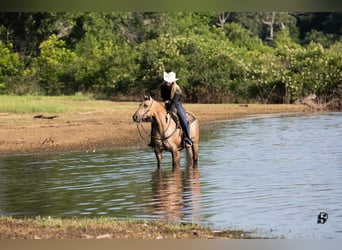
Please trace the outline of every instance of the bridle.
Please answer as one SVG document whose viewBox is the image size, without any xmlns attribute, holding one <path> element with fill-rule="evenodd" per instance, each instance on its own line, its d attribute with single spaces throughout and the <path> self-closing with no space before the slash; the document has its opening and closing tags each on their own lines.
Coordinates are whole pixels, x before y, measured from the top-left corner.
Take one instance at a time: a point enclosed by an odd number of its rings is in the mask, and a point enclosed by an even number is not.
<svg viewBox="0 0 342 250">
<path fill-rule="evenodd" d="M 142 114 L 142 118 L 140 122 L 139 122 L 141 125 L 141 122 L 144 118 L 146 114 L 150 111 L 152 106 L 154 102 L 153 98 L 151 101 L 151 103 L 148 107 L 146 111 Z"/>
</svg>

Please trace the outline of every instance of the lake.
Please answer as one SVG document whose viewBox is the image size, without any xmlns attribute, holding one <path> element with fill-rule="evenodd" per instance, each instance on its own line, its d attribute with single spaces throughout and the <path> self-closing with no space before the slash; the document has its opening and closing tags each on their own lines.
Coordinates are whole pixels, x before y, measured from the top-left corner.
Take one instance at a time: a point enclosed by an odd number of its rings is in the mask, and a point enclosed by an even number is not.
<svg viewBox="0 0 342 250">
<path fill-rule="evenodd" d="M 250 231 L 256 236 L 267 237 L 284 237 L 288 239 L 342 239 L 342 113 L 326 113 L 300 116 L 285 115 L 212 123 L 212 128 L 201 130 L 201 139 L 199 153 L 199 169 L 186 168 L 184 151 L 182 154 L 182 162 L 180 170 L 172 172 L 170 153 L 164 152 L 163 171 L 157 171 L 154 153 L 148 148 L 138 148 L 52 154 L 16 155 L 0 157 L 0 214 L 15 217 L 56 216 L 67 217 L 79 216 L 148 219 L 163 219 L 206 224 L 216 229 L 235 228 Z M 329 217 L 326 221 L 318 223 L 318 215 L 322 212 Z"/>
</svg>

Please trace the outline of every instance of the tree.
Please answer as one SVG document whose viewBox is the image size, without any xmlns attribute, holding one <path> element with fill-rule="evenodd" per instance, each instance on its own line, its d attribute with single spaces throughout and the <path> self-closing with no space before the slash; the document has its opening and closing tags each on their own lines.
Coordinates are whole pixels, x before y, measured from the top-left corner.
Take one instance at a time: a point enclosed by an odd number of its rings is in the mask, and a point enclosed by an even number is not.
<svg viewBox="0 0 342 250">
<path fill-rule="evenodd" d="M 218 22 L 215 24 L 222 29 L 226 28 L 225 27 L 225 24 L 227 21 L 231 13 L 229 12 L 221 12 L 218 17 Z"/>
<path fill-rule="evenodd" d="M 232 22 L 236 22 L 241 24 L 244 28 L 250 31 L 255 35 L 267 42 L 273 42 L 275 33 L 286 26 L 289 29 L 290 35 L 294 40 L 298 35 L 298 31 L 296 25 L 296 18 L 291 13 L 285 12 L 235 12 L 237 13 L 232 13 L 231 18 Z"/>
<path fill-rule="evenodd" d="M 321 31 L 318 31 L 314 29 L 313 29 L 308 32 L 307 33 L 304 39 L 304 44 L 308 44 L 312 42 L 316 43 L 320 43 L 323 47 L 327 48 L 334 43 L 334 35 L 330 34 L 325 34 Z"/>
<path fill-rule="evenodd" d="M 122 92 L 127 94 L 132 86 L 132 82 L 135 80 L 137 67 L 135 61 L 137 57 L 136 52 L 132 49 L 132 45 L 125 40 L 128 38 L 121 33 L 121 21 L 127 17 L 126 13 L 90 13 L 83 16 L 82 24 L 84 33 L 81 39 L 77 44 L 75 50 L 77 57 L 76 71 L 75 75 L 76 81 L 75 88 L 79 91 L 88 91 L 100 96 L 106 96 L 118 92 Z"/>
<path fill-rule="evenodd" d="M 237 102 L 241 101 L 284 102 L 288 103 L 311 92 L 329 99 L 341 89 L 341 62 L 340 44 L 342 32 L 341 25 L 341 13 L 261 12 L 82 12 L 75 13 L 35 12 L 13 13 L 0 13 L 1 69 L 1 92 L 23 93 L 64 94 L 72 94 L 78 91 L 89 92 L 101 97 L 118 94 L 129 95 L 154 94 L 159 97 L 158 88 L 164 71 L 175 71 L 180 79 L 179 83 L 184 91 L 186 101 L 197 102 Z"/>
<path fill-rule="evenodd" d="M 230 41 L 224 38 L 224 34 L 222 31 L 219 39 L 215 34 L 211 34 L 211 36 L 205 36 L 193 35 L 181 45 L 181 51 L 186 59 L 187 82 L 190 83 L 185 87 L 188 94 L 188 100 L 196 102 L 211 102 L 236 101 L 236 96 L 241 96 L 241 91 L 244 87 L 243 83 L 245 82 L 246 67 L 243 61 L 242 51 Z"/>
<path fill-rule="evenodd" d="M 65 90 L 69 89 L 69 87 L 65 81 L 70 73 L 71 69 L 76 56 L 75 53 L 70 50 L 65 48 L 65 42 L 57 38 L 57 36 L 53 34 L 46 40 L 41 43 L 39 47 L 40 51 L 40 54 L 36 61 L 38 67 L 37 71 L 39 84 L 47 95 L 58 95 L 64 93 Z"/>
<path fill-rule="evenodd" d="M 297 25 L 299 32 L 302 46 L 303 45 L 308 44 L 313 41 L 314 42 L 320 42 L 325 47 L 327 47 L 335 42 L 339 40 L 342 34 L 342 13 L 338 12 L 306 12 L 302 13 L 294 13 L 297 20 Z"/>
<path fill-rule="evenodd" d="M 138 65 L 140 65 L 139 72 L 137 79 L 138 83 L 137 87 L 144 93 L 148 94 L 157 90 L 160 83 L 164 71 L 172 71 L 177 72 L 178 77 L 182 78 L 182 82 L 186 82 L 185 79 L 186 72 L 184 72 L 186 62 L 184 57 L 181 52 L 179 45 L 183 40 L 185 38 L 175 37 L 171 37 L 167 34 L 161 36 L 156 39 L 152 39 L 147 41 L 139 46 L 139 52 L 140 56 L 139 58 Z"/>
<path fill-rule="evenodd" d="M 2 93 L 9 89 L 12 86 L 8 86 L 11 84 L 11 78 L 15 76 L 19 71 L 19 69 L 21 66 L 18 53 L 12 52 L 11 53 L 12 48 L 13 48 L 11 44 L 7 46 L 0 41 L 0 93 Z"/>
<path fill-rule="evenodd" d="M 18 52 L 23 57 L 37 56 L 39 52 L 39 46 L 41 42 L 47 39 L 52 34 L 56 34 L 58 38 L 61 38 L 67 36 L 71 26 L 73 25 L 73 19 L 76 14 L 71 13 L 55 12 L 0 12 L 0 24 L 4 27 L 5 31 L 1 35 L 1 40 L 7 43 L 12 43 L 14 50 Z"/>
</svg>

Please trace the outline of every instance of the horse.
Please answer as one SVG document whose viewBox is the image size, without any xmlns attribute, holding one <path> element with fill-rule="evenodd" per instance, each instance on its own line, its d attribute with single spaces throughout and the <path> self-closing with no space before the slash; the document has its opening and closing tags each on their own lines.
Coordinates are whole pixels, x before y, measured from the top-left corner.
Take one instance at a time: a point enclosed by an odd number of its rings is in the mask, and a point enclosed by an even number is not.
<svg viewBox="0 0 342 250">
<path fill-rule="evenodd" d="M 149 121 L 153 123 L 151 134 L 151 141 L 153 145 L 154 152 L 157 159 L 157 166 L 160 170 L 162 163 L 162 151 L 170 151 L 172 155 L 172 165 L 173 169 L 180 166 L 180 150 L 184 149 L 182 130 L 175 120 L 167 111 L 162 103 L 155 100 L 151 97 L 145 96 L 143 101 L 132 117 L 134 122 L 140 124 L 144 121 Z M 198 167 L 198 156 L 199 134 L 199 122 L 195 115 L 187 111 L 186 114 L 190 130 L 190 135 L 192 142 L 192 146 L 186 150 L 189 161 L 193 168 Z"/>
</svg>

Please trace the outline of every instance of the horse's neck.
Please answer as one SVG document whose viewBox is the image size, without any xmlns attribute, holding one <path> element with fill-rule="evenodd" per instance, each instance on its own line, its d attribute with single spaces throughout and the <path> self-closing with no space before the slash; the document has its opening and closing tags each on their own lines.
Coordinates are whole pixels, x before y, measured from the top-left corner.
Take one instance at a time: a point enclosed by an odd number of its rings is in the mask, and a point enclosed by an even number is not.
<svg viewBox="0 0 342 250">
<path fill-rule="evenodd" d="M 158 133 L 162 134 L 163 133 L 170 127 L 170 123 L 172 122 L 172 118 L 170 117 L 169 116 L 164 108 L 165 107 L 161 107 L 155 114 L 153 117 L 156 127 Z"/>
</svg>

